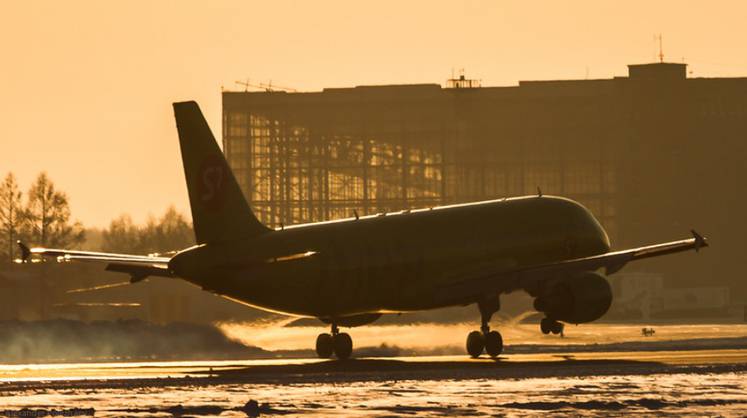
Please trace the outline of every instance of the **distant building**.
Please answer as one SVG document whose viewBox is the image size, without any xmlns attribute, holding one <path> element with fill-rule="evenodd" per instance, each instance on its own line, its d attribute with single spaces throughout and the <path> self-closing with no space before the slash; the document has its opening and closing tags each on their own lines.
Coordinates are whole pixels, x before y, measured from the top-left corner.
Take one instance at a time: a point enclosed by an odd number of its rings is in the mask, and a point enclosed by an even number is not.
<svg viewBox="0 0 747 418">
<path fill-rule="evenodd" d="M 34 279 L 33 273 L 27 270 L 13 269 L 9 269 L 4 271 L 0 271 L 0 320 L 5 320 L 9 319 L 18 320 L 29 320 L 42 319 L 43 315 L 42 303 L 40 299 L 39 282 Z"/>
<path fill-rule="evenodd" d="M 680 288 L 666 289 L 661 295 L 661 310 L 665 309 L 673 311 L 683 311 L 700 309 L 705 310 L 722 311 L 726 312 L 730 304 L 730 295 L 729 288 L 725 287 L 717 287 Z"/>
<path fill-rule="evenodd" d="M 701 319 L 734 317 L 735 313 L 730 296 L 729 288 L 725 286 L 712 286 L 677 288 L 665 288 L 663 277 L 657 274 L 636 272 L 622 272 L 611 277 L 614 298 L 609 317 L 617 319 L 640 319 L 644 320 L 680 318 L 695 319 Z"/>
<path fill-rule="evenodd" d="M 615 275 L 611 278 L 611 282 L 614 297 L 611 309 L 612 315 L 622 318 L 639 318 L 645 320 L 651 319 L 652 305 L 664 287 L 663 278 L 660 274 L 633 272 L 624 272 Z"/>
<path fill-rule="evenodd" d="M 243 190 L 262 221 L 272 226 L 347 217 L 387 211 L 538 193 L 569 196 L 585 204 L 604 224 L 616 249 L 687 236 L 693 227 L 709 237 L 713 247 L 696 257 L 688 253 L 639 263 L 639 269 L 659 274 L 682 285 L 731 283 L 746 292 L 742 263 L 747 222 L 747 201 L 743 190 L 747 180 L 747 78 L 687 78 L 686 64 L 675 63 L 630 65 L 628 77 L 592 80 L 526 81 L 510 87 L 482 87 L 467 80 L 452 80 L 447 89 L 435 84 L 372 86 L 325 89 L 321 92 L 289 93 L 280 91 L 223 93 L 223 140 L 225 152 Z"/>
</svg>

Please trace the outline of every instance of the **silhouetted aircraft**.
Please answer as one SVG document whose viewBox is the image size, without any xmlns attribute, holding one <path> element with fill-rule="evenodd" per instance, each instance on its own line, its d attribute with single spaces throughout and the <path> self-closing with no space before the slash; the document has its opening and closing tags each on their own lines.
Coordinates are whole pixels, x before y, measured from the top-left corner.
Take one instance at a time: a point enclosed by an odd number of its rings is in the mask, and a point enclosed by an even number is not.
<svg viewBox="0 0 747 418">
<path fill-rule="evenodd" d="M 500 354 L 504 345 L 500 333 L 489 330 L 490 317 L 500 309 L 500 295 L 523 289 L 535 298 L 534 307 L 545 315 L 540 324 L 542 333 L 560 333 L 564 323 L 588 323 L 605 315 L 613 297 L 606 276 L 620 270 L 627 262 L 708 246 L 705 239 L 692 230 L 693 238 L 611 252 L 608 236 L 594 216 L 579 203 L 565 198 L 542 195 L 504 199 L 289 226 L 272 231 L 257 220 L 246 201 L 196 102 L 174 103 L 177 126 L 197 245 L 181 251 L 171 258 L 22 247 L 26 259 L 32 254 L 78 261 L 108 262 L 107 270 L 129 274 L 133 283 L 150 276 L 181 278 L 227 298 L 268 311 L 317 318 L 331 325 L 331 332 L 318 335 L 315 352 L 321 357 L 348 358 L 352 352 L 352 338 L 337 328 L 359 326 L 373 322 L 383 314 L 476 304 L 481 314 L 481 329 L 467 335 L 467 353 L 476 358 L 484 352 L 494 357 Z"/>
</svg>

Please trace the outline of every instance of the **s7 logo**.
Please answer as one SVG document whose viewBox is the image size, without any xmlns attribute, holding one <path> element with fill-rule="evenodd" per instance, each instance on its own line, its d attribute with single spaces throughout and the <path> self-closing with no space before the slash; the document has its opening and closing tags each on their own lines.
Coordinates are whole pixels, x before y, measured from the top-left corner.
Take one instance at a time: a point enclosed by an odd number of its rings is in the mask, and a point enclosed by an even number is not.
<svg viewBox="0 0 747 418">
<path fill-rule="evenodd" d="M 210 202 L 214 200 L 221 187 L 223 179 L 223 168 L 219 165 L 210 165 L 205 167 L 202 173 L 203 191 L 201 198 L 203 202 Z"/>
</svg>

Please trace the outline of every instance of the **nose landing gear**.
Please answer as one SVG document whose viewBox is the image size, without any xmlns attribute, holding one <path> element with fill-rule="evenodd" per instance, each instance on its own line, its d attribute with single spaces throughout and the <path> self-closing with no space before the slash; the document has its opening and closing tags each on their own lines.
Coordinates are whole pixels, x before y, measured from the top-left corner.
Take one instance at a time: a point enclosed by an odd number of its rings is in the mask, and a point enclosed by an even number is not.
<svg viewBox="0 0 747 418">
<path fill-rule="evenodd" d="M 562 334 L 564 329 L 564 325 L 556 320 L 552 319 L 546 317 L 541 320 L 540 325 L 541 332 L 546 335 L 551 333 L 557 335 Z"/>
<path fill-rule="evenodd" d="M 481 314 L 481 330 L 470 332 L 467 339 L 466 346 L 467 351 L 472 358 L 478 358 L 484 351 L 489 355 L 494 358 L 500 355 L 503 349 L 503 339 L 499 332 L 490 330 L 489 323 L 492 315 L 500 309 L 499 298 L 487 300 L 478 302 L 478 307 Z"/>
<path fill-rule="evenodd" d="M 336 324 L 332 324 L 331 333 L 323 333 L 318 335 L 316 342 L 316 352 L 319 358 L 330 358 L 334 352 L 338 359 L 343 360 L 350 358 L 353 346 L 352 339 L 348 333 L 340 333 Z"/>
</svg>

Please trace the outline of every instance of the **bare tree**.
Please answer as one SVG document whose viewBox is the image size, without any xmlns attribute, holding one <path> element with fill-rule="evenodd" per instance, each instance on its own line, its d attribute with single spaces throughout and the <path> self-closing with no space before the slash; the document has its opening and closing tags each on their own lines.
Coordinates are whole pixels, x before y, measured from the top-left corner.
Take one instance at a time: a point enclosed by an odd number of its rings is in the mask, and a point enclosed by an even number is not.
<svg viewBox="0 0 747 418">
<path fill-rule="evenodd" d="M 15 242 L 19 237 L 20 233 L 23 228 L 23 222 L 25 218 L 21 200 L 22 198 L 22 193 L 19 189 L 15 176 L 10 171 L 0 185 L 0 229 L 2 233 L 0 240 L 3 243 L 2 248 L 7 249 L 5 255 L 11 263 L 14 258 Z"/>
<path fill-rule="evenodd" d="M 47 247 L 58 247 L 62 248 L 80 244 L 84 239 L 84 231 L 80 222 L 71 223 L 69 205 L 67 195 L 63 192 L 57 191 L 53 183 L 46 174 L 42 171 L 32 185 L 28 193 L 26 214 L 29 236 L 32 243 Z"/>
</svg>

